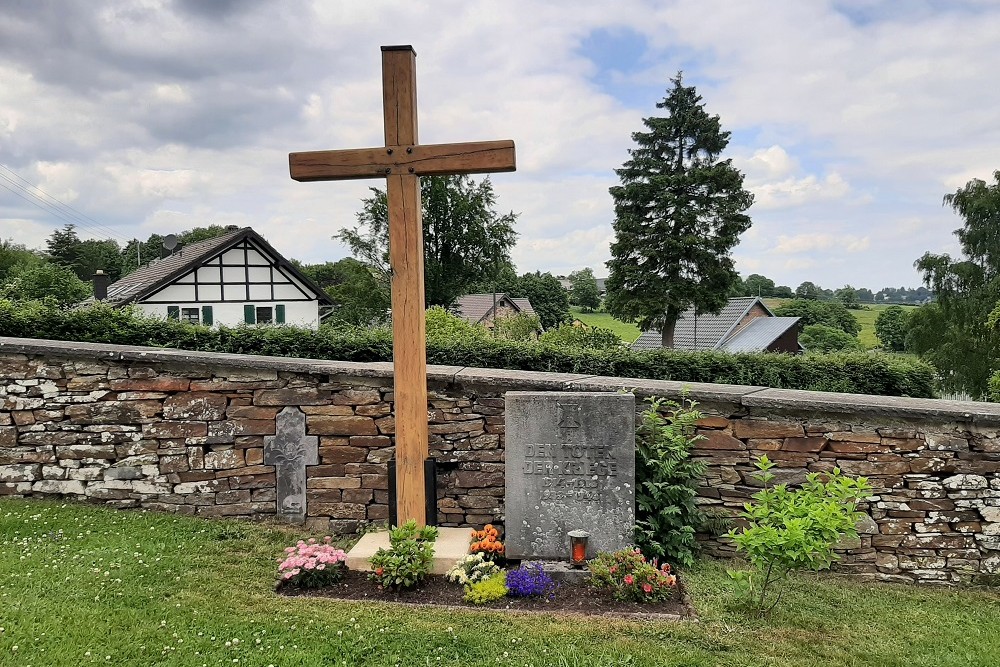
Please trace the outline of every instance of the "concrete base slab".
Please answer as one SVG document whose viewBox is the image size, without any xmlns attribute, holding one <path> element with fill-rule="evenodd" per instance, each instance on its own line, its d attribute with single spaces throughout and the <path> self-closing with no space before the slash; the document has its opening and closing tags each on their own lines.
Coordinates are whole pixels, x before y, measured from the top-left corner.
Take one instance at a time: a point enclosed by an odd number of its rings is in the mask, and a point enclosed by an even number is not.
<svg viewBox="0 0 1000 667">
<path fill-rule="evenodd" d="M 460 558 L 468 554 L 471 541 L 471 528 L 439 527 L 434 550 L 434 560 L 431 573 L 442 575 L 446 574 Z M 371 571 L 369 560 L 379 548 L 390 548 L 388 531 L 374 531 L 365 534 L 348 552 L 347 565 L 349 569 L 359 571 Z"/>
</svg>

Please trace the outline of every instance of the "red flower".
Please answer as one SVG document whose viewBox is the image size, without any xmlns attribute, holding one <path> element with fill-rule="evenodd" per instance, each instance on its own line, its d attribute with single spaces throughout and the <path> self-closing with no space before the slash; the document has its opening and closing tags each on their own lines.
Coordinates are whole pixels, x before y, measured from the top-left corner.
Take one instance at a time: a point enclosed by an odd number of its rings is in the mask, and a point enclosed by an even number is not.
<svg viewBox="0 0 1000 667">
<path fill-rule="evenodd" d="M 634 582 L 634 578 L 631 574 L 627 574 L 624 578 L 624 583 L 628 585 L 630 585 Z"/>
<path fill-rule="evenodd" d="M 648 594 L 652 592 L 653 588 L 652 587 L 649 583 L 647 583 L 642 586 L 644 592 Z"/>
</svg>

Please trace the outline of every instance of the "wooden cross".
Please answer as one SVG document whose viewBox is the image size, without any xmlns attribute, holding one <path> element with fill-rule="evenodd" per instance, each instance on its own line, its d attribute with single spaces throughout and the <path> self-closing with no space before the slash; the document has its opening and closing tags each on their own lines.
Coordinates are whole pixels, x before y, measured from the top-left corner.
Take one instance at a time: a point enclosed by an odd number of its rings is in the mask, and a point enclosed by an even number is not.
<svg viewBox="0 0 1000 667">
<path fill-rule="evenodd" d="M 390 263 L 392 270 L 391 302 L 392 306 L 396 452 L 397 517 L 400 523 L 412 519 L 421 524 L 435 517 L 427 517 L 424 479 L 424 463 L 428 456 L 426 357 L 423 246 L 419 176 L 515 171 L 514 141 L 504 141 L 427 145 L 418 145 L 416 96 L 415 51 L 408 46 L 381 46 L 385 147 L 378 148 L 290 153 L 289 158 L 291 178 L 298 181 L 341 180 L 382 177 L 387 179 Z"/>
</svg>

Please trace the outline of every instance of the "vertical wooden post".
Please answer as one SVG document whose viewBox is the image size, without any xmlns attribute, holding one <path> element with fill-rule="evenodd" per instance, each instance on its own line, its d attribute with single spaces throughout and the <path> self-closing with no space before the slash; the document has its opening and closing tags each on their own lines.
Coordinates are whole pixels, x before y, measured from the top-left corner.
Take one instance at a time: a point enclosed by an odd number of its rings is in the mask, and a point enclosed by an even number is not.
<svg viewBox="0 0 1000 667">
<path fill-rule="evenodd" d="M 415 519 L 421 526 L 427 521 L 424 479 L 424 465 L 428 452 L 423 245 L 419 178 L 411 173 L 393 173 L 387 176 L 390 263 L 392 271 L 392 305 L 397 497 L 397 514 L 400 520 Z M 382 48 L 385 144 L 402 150 L 417 144 L 415 53 L 410 47 Z"/>
</svg>

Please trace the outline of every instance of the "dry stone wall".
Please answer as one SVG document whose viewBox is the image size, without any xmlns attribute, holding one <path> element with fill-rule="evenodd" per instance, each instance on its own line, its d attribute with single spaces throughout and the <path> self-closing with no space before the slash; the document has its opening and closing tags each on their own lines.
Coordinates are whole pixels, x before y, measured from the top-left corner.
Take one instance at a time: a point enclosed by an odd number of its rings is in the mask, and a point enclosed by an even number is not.
<svg viewBox="0 0 1000 667">
<path fill-rule="evenodd" d="M 394 450 L 392 371 L 388 363 L 363 364 L 0 338 L 0 495 L 76 498 L 202 516 L 303 519 L 311 529 L 347 532 L 388 518 L 388 462 Z M 733 516 L 757 489 L 752 460 L 763 453 L 776 462 L 777 481 L 798 483 L 809 473 L 841 468 L 847 474 L 868 476 L 873 489 L 858 540 L 844 546 L 841 570 L 885 580 L 951 583 L 991 577 L 1000 570 L 1000 405 L 809 392 L 454 367 L 429 367 L 430 452 L 438 462 L 438 520 L 441 525 L 475 526 L 504 520 L 504 393 L 509 390 L 554 391 L 634 391 L 638 397 L 690 395 L 704 413 L 696 455 L 709 465 L 699 502 L 716 513 Z M 719 556 L 732 553 L 726 541 L 704 536 L 706 550 Z"/>
</svg>

